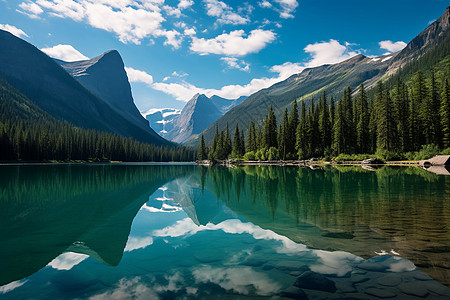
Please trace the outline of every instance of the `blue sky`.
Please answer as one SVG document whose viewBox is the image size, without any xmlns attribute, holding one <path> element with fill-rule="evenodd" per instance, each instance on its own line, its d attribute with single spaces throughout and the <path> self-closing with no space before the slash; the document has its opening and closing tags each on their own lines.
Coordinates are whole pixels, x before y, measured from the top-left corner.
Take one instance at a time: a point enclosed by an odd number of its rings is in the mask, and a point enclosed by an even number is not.
<svg viewBox="0 0 450 300">
<path fill-rule="evenodd" d="M 196 92 L 205 93 L 209 96 L 214 94 L 231 99 L 250 94 L 262 88 L 267 87 L 307 67 L 339 62 L 359 53 L 370 56 L 376 56 L 400 50 L 413 38 L 443 13 L 449 1 L 440 0 L 341 1 L 331 0 L 259 0 L 255 1 L 181 0 L 30 0 L 21 1 L 0 0 L 0 28 L 10 31 L 31 43 L 51 56 L 70 61 L 92 58 L 112 49 L 118 50 L 123 58 L 131 84 L 136 105 L 142 111 L 152 108 L 181 108 Z"/>
</svg>

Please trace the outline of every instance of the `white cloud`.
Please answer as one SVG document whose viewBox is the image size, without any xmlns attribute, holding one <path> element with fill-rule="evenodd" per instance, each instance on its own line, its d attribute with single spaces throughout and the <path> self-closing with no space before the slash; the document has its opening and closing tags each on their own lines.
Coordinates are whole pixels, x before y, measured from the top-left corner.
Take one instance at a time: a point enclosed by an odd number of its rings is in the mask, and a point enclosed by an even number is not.
<svg viewBox="0 0 450 300">
<path fill-rule="evenodd" d="M 349 42 L 347 47 L 341 44 L 337 41 L 331 38 L 329 42 L 320 42 L 312 44 L 307 45 L 303 50 L 311 55 L 311 60 L 304 65 L 307 67 L 314 67 L 326 64 L 331 64 L 338 63 L 354 56 L 359 53 L 355 51 L 352 51 L 348 46 L 352 45 Z"/>
<path fill-rule="evenodd" d="M 232 8 L 225 3 L 221 1 L 215 0 L 204 0 L 206 7 L 207 15 L 212 17 L 216 17 L 218 22 L 224 24 L 240 25 L 248 23 L 251 20 L 246 16 L 244 17 L 234 12 Z"/>
<path fill-rule="evenodd" d="M 237 69 L 243 71 L 249 72 L 250 71 L 250 67 L 249 64 L 242 60 L 240 60 L 234 57 L 222 57 L 221 60 L 225 62 L 231 70 L 232 69 Z"/>
<path fill-rule="evenodd" d="M 153 82 L 153 77 L 149 74 L 144 71 L 134 69 L 130 67 L 125 67 L 125 70 L 127 74 L 128 78 L 130 82 L 141 82 L 151 86 Z"/>
<path fill-rule="evenodd" d="M 128 252 L 134 250 L 146 248 L 148 246 L 153 244 L 153 238 L 149 236 L 150 237 L 131 237 L 131 235 L 128 239 L 126 246 L 124 251 Z"/>
<path fill-rule="evenodd" d="M 278 3 L 281 7 L 280 17 L 283 18 L 292 18 L 294 17 L 292 14 L 298 6 L 298 2 L 295 0 L 273 0 Z"/>
<path fill-rule="evenodd" d="M 136 277 L 131 279 L 122 278 L 115 287 L 103 293 L 99 294 L 89 297 L 90 300 L 100 300 L 123 299 L 137 299 L 141 300 L 146 299 L 160 299 L 157 293 L 143 282 L 140 277 Z"/>
<path fill-rule="evenodd" d="M 180 101 L 186 102 L 190 100 L 195 93 L 202 93 L 208 96 L 217 95 L 229 99 L 235 99 L 241 96 L 247 96 L 283 80 L 296 73 L 300 73 L 305 67 L 301 64 L 297 63 L 286 62 L 285 64 L 272 66 L 270 69 L 271 72 L 278 73 L 278 75 L 270 78 L 258 78 L 252 79 L 247 85 L 228 85 L 224 86 L 219 89 L 210 89 L 200 88 L 185 81 L 177 83 L 171 83 L 157 82 L 152 84 L 152 88 L 161 91 L 174 97 Z M 166 80 L 170 78 L 167 76 Z"/>
<path fill-rule="evenodd" d="M 196 32 L 194 28 L 189 28 L 184 30 L 184 35 L 191 36 L 192 36 L 196 35 Z"/>
<path fill-rule="evenodd" d="M 298 63 L 295 63 L 287 62 L 281 65 L 276 65 L 274 66 L 270 69 L 271 71 L 279 74 L 278 79 L 279 77 L 281 81 L 289 77 L 294 74 L 296 74 L 302 72 L 305 68 L 302 64 Z"/>
<path fill-rule="evenodd" d="M 298 6 L 298 4 L 297 0 L 272 0 L 279 5 L 274 6 L 272 3 L 267 0 L 262 0 L 264 1 L 259 2 L 259 6 L 263 8 L 269 8 L 274 10 L 279 13 L 281 18 L 287 19 L 290 18 L 294 18 L 293 14 Z"/>
<path fill-rule="evenodd" d="M 245 33 L 244 30 L 236 30 L 229 33 L 224 33 L 212 39 L 208 39 L 193 37 L 190 49 L 195 52 L 201 55 L 213 54 L 217 54 L 229 56 L 244 56 L 250 53 L 257 53 L 269 43 L 275 40 L 275 33 L 268 30 L 257 29 L 251 31 L 248 37 L 244 37 Z"/>
<path fill-rule="evenodd" d="M 279 75 L 271 77 L 256 78 L 251 80 L 247 85 L 228 85 L 224 86 L 219 89 L 208 89 L 198 87 L 185 81 L 174 83 L 157 82 L 152 84 L 152 88 L 161 91 L 174 97 L 180 101 L 187 102 L 195 93 L 202 93 L 208 96 L 216 95 L 230 99 L 234 99 L 243 96 L 248 96 L 262 89 L 269 87 L 274 84 L 286 79 L 292 75 L 302 72 L 307 67 L 313 67 L 325 64 L 330 64 L 337 63 L 354 56 L 359 53 L 350 49 L 354 44 L 346 42 L 344 45 L 335 40 L 331 40 L 328 42 L 322 42 L 308 45 L 304 51 L 311 54 L 310 60 L 304 63 L 298 63 L 286 62 L 280 65 L 275 65 L 270 68 L 270 71 Z M 220 59 L 229 65 L 239 61 L 232 57 L 225 57 Z M 162 81 L 167 81 L 168 77 Z"/>
<path fill-rule="evenodd" d="M 271 8 L 273 7 L 271 3 L 269 1 L 265 0 L 264 0 L 258 4 L 263 8 Z"/>
<path fill-rule="evenodd" d="M 0 29 L 3 30 L 7 31 L 19 38 L 22 36 L 28 37 L 28 35 L 22 30 L 12 25 L 6 24 L 0 24 Z"/>
<path fill-rule="evenodd" d="M 75 61 L 88 60 L 89 58 L 84 55 L 77 50 L 72 46 L 70 45 L 66 45 L 60 44 L 53 47 L 45 48 L 40 49 L 49 56 L 53 58 L 61 59 L 61 60 L 69 62 Z"/>
<path fill-rule="evenodd" d="M 68 270 L 72 269 L 75 265 L 77 265 L 89 257 L 88 255 L 71 252 L 67 252 L 60 255 L 51 261 L 48 265 L 55 269 L 60 270 Z"/>
<path fill-rule="evenodd" d="M 4 294 L 9 292 L 25 284 L 28 280 L 26 279 L 24 280 L 22 280 L 14 281 L 5 285 L 1 286 L 0 287 L 0 294 Z"/>
<path fill-rule="evenodd" d="M 129 43 L 140 44 L 143 39 L 153 37 L 166 37 L 165 45 L 170 45 L 176 48 L 180 48 L 181 40 L 177 37 L 181 34 L 174 30 L 166 30 L 162 28 L 162 24 L 165 20 L 161 13 L 161 8 L 164 8 L 169 15 L 179 16 L 181 10 L 190 7 L 192 1 L 186 0 L 181 0 L 177 7 L 163 6 L 164 0 L 143 0 L 139 1 L 125 0 L 83 0 L 79 1 L 69 0 L 37 0 L 34 2 L 24 2 L 18 6 L 31 17 L 36 17 L 44 12 L 49 15 L 64 18 L 68 18 L 78 22 L 85 22 L 95 28 L 101 29 L 116 34 L 120 41 L 124 43 Z"/>
<path fill-rule="evenodd" d="M 275 294 L 281 289 L 281 285 L 268 276 L 264 273 L 255 271 L 250 267 L 231 267 L 225 268 L 206 266 L 202 266 L 192 272 L 195 279 L 196 283 L 207 283 L 211 282 L 216 284 L 226 290 L 243 295 L 247 295 L 251 292 L 255 293 L 256 295 L 267 296 Z"/>
<path fill-rule="evenodd" d="M 44 12 L 43 11 L 41 7 L 35 3 L 33 2 L 22 2 L 19 6 L 22 10 L 17 9 L 16 11 L 17 11 L 24 14 L 29 16 L 29 17 L 34 19 L 38 19 L 40 18 L 39 15 Z"/>
<path fill-rule="evenodd" d="M 186 9 L 190 7 L 194 4 L 194 1 L 192 0 L 180 0 L 179 4 L 177 6 L 181 9 Z"/>
<path fill-rule="evenodd" d="M 393 42 L 389 40 L 387 40 L 379 42 L 379 45 L 381 49 L 384 49 L 390 52 L 396 52 L 401 50 L 407 46 L 407 45 L 405 42 L 401 41 Z"/>
</svg>

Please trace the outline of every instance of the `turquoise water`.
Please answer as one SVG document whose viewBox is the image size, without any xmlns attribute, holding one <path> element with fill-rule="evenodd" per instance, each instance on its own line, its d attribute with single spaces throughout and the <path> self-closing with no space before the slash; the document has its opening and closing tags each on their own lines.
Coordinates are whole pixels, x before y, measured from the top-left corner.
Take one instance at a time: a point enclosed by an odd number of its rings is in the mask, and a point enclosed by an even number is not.
<svg viewBox="0 0 450 300">
<path fill-rule="evenodd" d="M 449 299 L 450 291 L 450 176 L 440 176 L 415 167 L 386 167 L 373 171 L 355 167 L 323 168 L 315 169 L 276 167 L 207 168 L 194 165 L 80 165 L 0 166 L 0 299 L 238 299 L 242 298 L 303 299 L 375 299 L 386 298 L 409 299 Z"/>
</svg>

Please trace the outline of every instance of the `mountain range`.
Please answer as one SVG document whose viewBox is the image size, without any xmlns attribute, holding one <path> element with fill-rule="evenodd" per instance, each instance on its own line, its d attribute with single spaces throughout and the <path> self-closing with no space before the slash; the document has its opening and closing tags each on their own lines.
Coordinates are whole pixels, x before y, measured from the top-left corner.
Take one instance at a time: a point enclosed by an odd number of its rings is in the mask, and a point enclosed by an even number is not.
<svg viewBox="0 0 450 300">
<path fill-rule="evenodd" d="M 68 121 L 74 125 L 85 128 L 114 133 L 141 141 L 159 145 L 167 145 L 172 144 L 158 135 L 148 126 L 148 122 L 141 116 L 134 104 L 129 83 L 124 68 L 123 62 L 117 51 L 111 51 L 93 59 L 79 62 L 68 63 L 60 61 L 56 62 L 34 46 L 8 32 L 0 30 L 0 76 L 38 107 L 56 119 Z"/>
<path fill-rule="evenodd" d="M 193 137 L 195 137 L 231 109 L 245 100 L 245 96 L 232 100 L 226 99 L 215 95 L 208 97 L 203 94 L 195 94 L 192 99 L 187 102 L 184 108 L 180 111 L 172 109 L 152 109 L 142 113 L 150 123 L 150 126 L 163 137 L 177 143 L 183 143 Z"/>
<path fill-rule="evenodd" d="M 304 69 L 301 73 L 292 75 L 285 80 L 252 94 L 243 102 L 230 110 L 214 123 L 202 132 L 208 145 L 211 143 L 215 133 L 217 124 L 219 131 L 224 130 L 228 123 L 229 128 L 234 128 L 238 123 L 240 129 L 247 130 L 251 119 L 261 126 L 270 106 L 274 109 L 276 117 L 279 121 L 286 108 L 291 108 L 294 101 L 310 100 L 325 91 L 336 100 L 340 97 L 345 87 L 349 86 L 354 92 L 362 82 L 368 90 L 376 85 L 377 81 L 387 79 L 402 72 L 406 69 L 412 73 L 414 66 L 424 61 L 432 61 L 443 60 L 449 56 L 448 47 L 450 40 L 449 30 L 450 8 L 448 7 L 442 16 L 417 36 L 402 50 L 398 52 L 377 57 L 368 57 L 361 54 L 355 56 L 340 63 Z M 186 145 L 198 145 L 200 134 L 187 141 Z"/>
</svg>

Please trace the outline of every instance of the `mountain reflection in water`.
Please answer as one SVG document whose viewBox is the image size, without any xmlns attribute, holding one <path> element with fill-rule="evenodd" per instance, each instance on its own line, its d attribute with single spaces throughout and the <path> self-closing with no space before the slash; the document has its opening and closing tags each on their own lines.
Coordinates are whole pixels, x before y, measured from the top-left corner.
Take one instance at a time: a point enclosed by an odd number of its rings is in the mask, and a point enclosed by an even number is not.
<svg viewBox="0 0 450 300">
<path fill-rule="evenodd" d="M 276 295 L 297 298 L 397 297 L 404 298 L 411 296 L 438 298 L 450 296 L 450 264 L 450 177 L 436 175 L 415 167 L 403 168 L 384 167 L 375 171 L 364 170 L 359 167 L 343 167 L 314 170 L 300 168 L 247 166 L 235 169 L 164 165 L 62 165 L 56 166 L 9 166 L 0 168 L 0 238 L 2 242 L 0 270 L 0 298 L 30 298 L 38 292 L 42 297 L 71 298 L 132 298 L 203 298 L 213 294 L 219 298 L 235 295 L 254 297 Z"/>
</svg>

